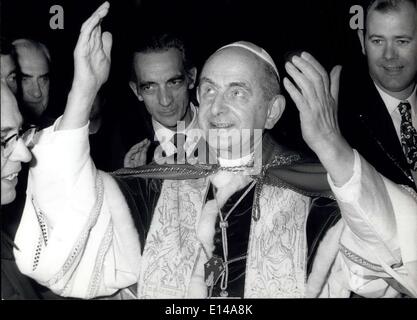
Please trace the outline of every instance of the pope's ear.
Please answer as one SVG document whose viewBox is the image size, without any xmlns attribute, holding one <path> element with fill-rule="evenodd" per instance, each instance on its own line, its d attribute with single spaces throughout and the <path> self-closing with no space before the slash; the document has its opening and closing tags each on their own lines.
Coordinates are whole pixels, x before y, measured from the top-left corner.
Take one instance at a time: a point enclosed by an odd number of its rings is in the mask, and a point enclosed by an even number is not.
<svg viewBox="0 0 417 320">
<path fill-rule="evenodd" d="M 200 104 L 200 99 L 199 92 L 198 88 L 199 89 L 197 86 L 196 91 L 196 96 L 198 104 Z"/>
<path fill-rule="evenodd" d="M 277 122 L 281 117 L 285 109 L 286 101 L 284 96 L 282 95 L 278 95 L 273 98 L 269 104 L 266 122 L 265 123 L 265 128 L 268 129 L 272 129 Z"/>
<path fill-rule="evenodd" d="M 140 101 L 143 101 L 143 97 L 139 94 L 138 89 L 137 83 L 133 82 L 134 81 L 129 81 L 129 85 L 131 89 L 136 96 Z"/>
</svg>

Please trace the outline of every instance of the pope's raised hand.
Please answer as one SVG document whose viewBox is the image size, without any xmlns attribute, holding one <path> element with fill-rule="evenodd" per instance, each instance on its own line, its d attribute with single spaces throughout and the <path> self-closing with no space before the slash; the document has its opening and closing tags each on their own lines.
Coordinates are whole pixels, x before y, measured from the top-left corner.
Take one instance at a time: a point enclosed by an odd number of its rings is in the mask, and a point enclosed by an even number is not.
<svg viewBox="0 0 417 320">
<path fill-rule="evenodd" d="M 334 67 L 329 76 L 323 67 L 319 64 L 315 58 L 304 51 L 300 57 L 294 56 L 291 62 L 287 62 L 285 66 L 288 73 L 292 78 L 295 84 L 294 84 L 287 78 L 284 79 L 284 86 L 294 101 L 300 113 L 300 119 L 303 138 L 309 146 L 316 154 L 330 175 L 336 185 L 342 185 L 348 181 L 353 174 L 354 156 L 353 150 L 342 136 L 338 125 L 337 112 L 337 107 L 341 66 Z"/>
<path fill-rule="evenodd" d="M 330 139 L 343 139 L 340 133 L 337 118 L 337 102 L 338 98 L 339 82 L 341 67 L 339 66 L 334 67 L 329 77 L 325 70 L 314 57 L 304 51 L 300 57 L 294 56 L 291 62 L 287 62 L 285 66 L 286 70 L 294 81 L 297 87 L 287 78 L 284 79 L 284 86 L 294 101 L 300 113 L 300 118 L 303 137 L 306 142 L 316 153 L 325 150 Z"/>
<path fill-rule="evenodd" d="M 86 94 L 95 96 L 102 85 L 107 81 L 110 69 L 111 59 L 110 55 L 112 44 L 112 35 L 108 32 L 101 32 L 101 21 L 108 14 L 110 3 L 104 2 L 82 25 L 77 44 L 74 51 L 74 77 L 73 84 L 77 89 Z"/>
</svg>

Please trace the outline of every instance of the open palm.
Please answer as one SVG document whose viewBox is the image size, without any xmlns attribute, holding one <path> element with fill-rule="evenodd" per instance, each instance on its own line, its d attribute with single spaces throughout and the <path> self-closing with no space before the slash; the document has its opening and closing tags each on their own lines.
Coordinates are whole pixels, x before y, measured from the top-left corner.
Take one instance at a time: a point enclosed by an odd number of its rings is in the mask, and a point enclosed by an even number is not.
<svg viewBox="0 0 417 320">
<path fill-rule="evenodd" d="M 112 35 L 108 32 L 101 33 L 101 21 L 107 14 L 110 6 L 108 2 L 105 2 L 83 23 L 78 41 L 74 53 L 74 82 L 81 88 L 87 92 L 96 91 L 107 81 L 110 69 L 111 59 L 110 55 L 112 44 Z"/>
</svg>

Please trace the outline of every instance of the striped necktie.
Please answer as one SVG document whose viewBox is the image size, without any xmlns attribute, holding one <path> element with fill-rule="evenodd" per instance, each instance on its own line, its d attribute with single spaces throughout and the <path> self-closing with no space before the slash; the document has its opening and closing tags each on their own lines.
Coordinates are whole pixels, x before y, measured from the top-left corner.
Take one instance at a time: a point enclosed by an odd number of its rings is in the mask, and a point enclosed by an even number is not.
<svg viewBox="0 0 417 320">
<path fill-rule="evenodd" d="M 407 162 L 412 170 L 417 171 L 417 130 L 413 127 L 411 117 L 411 107 L 410 103 L 406 101 L 407 102 L 401 102 L 398 107 L 401 115 L 401 128 L 400 126 L 401 134 L 401 142 L 407 161 Z"/>
</svg>

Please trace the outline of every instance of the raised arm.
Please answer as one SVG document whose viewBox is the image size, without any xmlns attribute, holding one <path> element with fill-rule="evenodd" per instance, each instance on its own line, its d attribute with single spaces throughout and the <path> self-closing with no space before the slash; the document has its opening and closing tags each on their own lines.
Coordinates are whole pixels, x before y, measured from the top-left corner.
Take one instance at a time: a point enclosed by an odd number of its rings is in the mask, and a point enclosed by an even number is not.
<svg viewBox="0 0 417 320">
<path fill-rule="evenodd" d="M 294 80 L 298 88 L 287 78 L 284 79 L 284 85 L 300 112 L 300 116 L 303 138 L 309 146 L 316 154 L 332 178 L 336 185 L 342 185 L 347 182 L 353 173 L 354 157 L 353 150 L 342 136 L 337 121 L 337 105 L 341 67 L 339 66 L 334 67 L 329 78 L 327 73 L 321 65 L 309 54 L 304 52 L 300 57 L 294 56 L 291 62 L 287 62 L 285 66 L 288 73 Z"/>
<path fill-rule="evenodd" d="M 415 269 L 417 254 L 415 226 L 417 225 L 417 203 L 413 197 L 413 192 L 408 193 L 403 187 L 393 183 L 381 175 L 349 145 L 340 133 L 337 118 L 337 105 L 341 66 L 334 67 L 329 77 L 323 67 L 309 54 L 304 52 L 300 57 L 293 57 L 292 62 L 287 62 L 285 67 L 288 73 L 293 79 L 296 85 L 286 78 L 283 83 L 299 110 L 303 137 L 306 142 L 317 155 L 330 176 L 330 183 L 338 201 L 344 221 L 348 226 L 340 242 L 340 248 L 349 271 L 347 278 L 353 291 L 359 291 L 362 295 L 375 294 L 375 283 L 371 284 L 372 280 L 385 279 L 388 284 L 393 278 L 397 281 L 396 290 L 404 292 L 411 296 L 417 296 L 417 279 Z"/>
<path fill-rule="evenodd" d="M 65 111 L 61 121 L 57 128 L 58 130 L 75 129 L 83 126 L 87 124 L 94 99 L 101 86 L 107 81 L 110 69 L 111 59 L 112 35 L 108 32 L 101 32 L 101 21 L 107 14 L 110 6 L 108 2 L 105 2 L 85 21 L 81 28 L 80 35 L 74 51 L 74 77 L 71 90 L 69 94 Z"/>
</svg>

